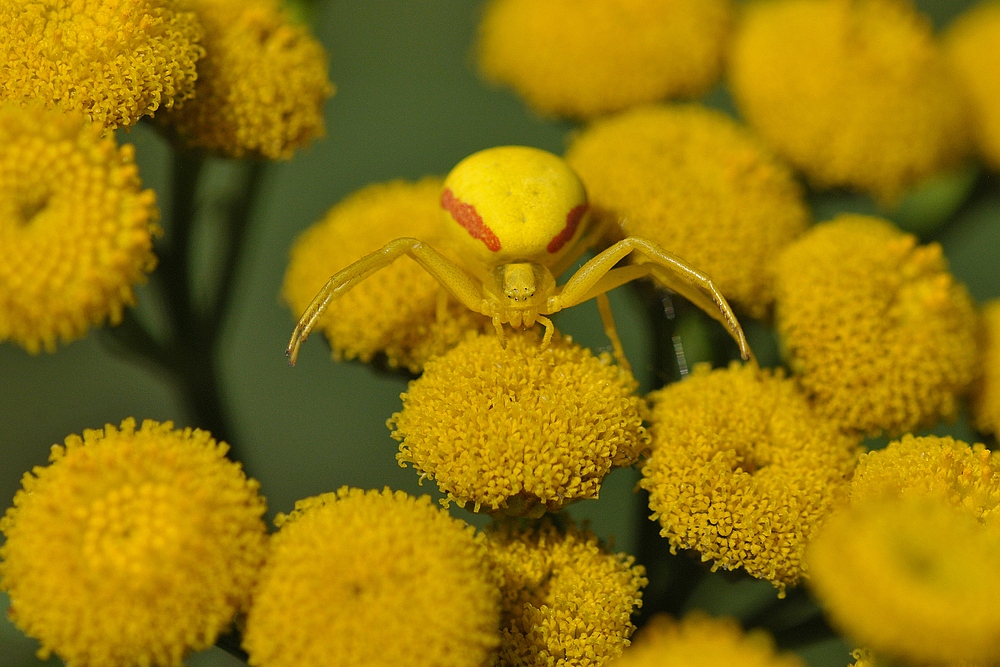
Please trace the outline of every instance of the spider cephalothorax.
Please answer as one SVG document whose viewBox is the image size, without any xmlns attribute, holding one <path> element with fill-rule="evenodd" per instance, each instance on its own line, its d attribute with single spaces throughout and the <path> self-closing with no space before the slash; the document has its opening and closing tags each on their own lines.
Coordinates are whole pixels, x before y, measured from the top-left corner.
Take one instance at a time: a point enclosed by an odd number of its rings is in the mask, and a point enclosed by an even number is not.
<svg viewBox="0 0 1000 667">
<path fill-rule="evenodd" d="M 600 230 L 591 224 L 584 185 L 565 161 L 546 151 L 529 147 L 509 146 L 482 150 L 462 160 L 447 176 L 441 193 L 441 204 L 454 256 L 461 258 L 461 265 L 416 238 L 398 238 L 335 274 L 319 292 L 300 319 L 288 347 L 289 360 L 294 364 L 299 348 L 330 301 L 406 253 L 419 263 L 467 308 L 491 318 L 498 335 L 503 337 L 503 325 L 528 328 L 538 322 L 545 326 L 544 347 L 551 338 L 553 326 L 547 315 L 597 297 L 602 317 L 619 359 L 624 361 L 605 292 L 646 275 L 688 299 L 723 324 L 739 345 L 744 360 L 752 356 L 741 328 L 726 301 L 707 276 L 645 238 L 628 237 L 610 246 L 587 262 L 561 287 L 555 280 L 600 238 Z M 616 268 L 617 263 L 633 254 L 632 263 Z"/>
</svg>

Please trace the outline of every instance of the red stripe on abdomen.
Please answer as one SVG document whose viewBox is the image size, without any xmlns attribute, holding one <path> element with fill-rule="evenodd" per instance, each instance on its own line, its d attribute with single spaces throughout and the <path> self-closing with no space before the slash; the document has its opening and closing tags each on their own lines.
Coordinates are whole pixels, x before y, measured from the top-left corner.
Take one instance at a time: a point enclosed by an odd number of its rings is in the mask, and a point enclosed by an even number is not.
<svg viewBox="0 0 1000 667">
<path fill-rule="evenodd" d="M 567 215 L 565 227 L 548 243 L 547 250 L 550 253 L 556 253 L 574 236 L 581 220 L 588 208 L 586 204 L 582 204 L 572 208 Z"/>
<path fill-rule="evenodd" d="M 500 240 L 490 228 L 485 224 L 473 205 L 465 203 L 455 197 L 450 188 L 444 188 L 441 197 L 441 207 L 448 211 L 456 222 L 468 231 L 473 238 L 483 241 L 486 246 L 490 251 L 497 252 L 501 247 Z"/>
</svg>

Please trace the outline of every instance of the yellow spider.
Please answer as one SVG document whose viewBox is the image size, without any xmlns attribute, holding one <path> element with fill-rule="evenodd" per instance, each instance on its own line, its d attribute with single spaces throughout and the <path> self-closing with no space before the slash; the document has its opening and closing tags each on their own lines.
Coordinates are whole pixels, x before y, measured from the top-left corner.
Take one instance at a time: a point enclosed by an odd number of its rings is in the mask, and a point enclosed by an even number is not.
<svg viewBox="0 0 1000 667">
<path fill-rule="evenodd" d="M 542 348 L 549 344 L 555 327 L 546 316 L 596 297 L 602 320 L 620 363 L 626 364 L 605 292 L 645 275 L 686 298 L 721 323 L 738 344 L 743 360 L 752 358 L 745 336 L 727 301 L 706 275 L 648 240 L 631 236 L 615 243 L 584 264 L 561 288 L 555 280 L 601 237 L 601 228 L 590 224 L 586 191 L 580 179 L 564 160 L 543 150 L 516 145 L 485 149 L 462 160 L 446 177 L 440 199 L 453 251 L 463 260 L 463 267 L 416 238 L 398 238 L 333 275 L 309 305 L 298 322 L 286 352 L 294 366 L 299 349 L 330 302 L 404 254 L 413 258 L 463 305 L 492 319 L 493 326 L 503 343 L 503 324 L 527 328 L 538 322 L 545 326 Z M 631 264 L 615 268 L 630 253 L 638 256 Z"/>
</svg>

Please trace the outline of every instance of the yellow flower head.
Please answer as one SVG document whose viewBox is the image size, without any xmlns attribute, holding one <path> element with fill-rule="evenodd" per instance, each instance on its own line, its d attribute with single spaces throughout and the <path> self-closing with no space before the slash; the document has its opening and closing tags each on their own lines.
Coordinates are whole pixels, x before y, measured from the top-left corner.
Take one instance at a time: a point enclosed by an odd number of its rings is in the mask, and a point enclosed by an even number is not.
<svg viewBox="0 0 1000 667">
<path fill-rule="evenodd" d="M 131 144 L 118 148 L 112 136 L 102 138 L 102 127 L 85 122 L 82 115 L 0 104 L 0 341 L 13 340 L 33 353 L 54 350 L 59 338 L 66 342 L 83 336 L 91 325 L 120 322 L 123 307 L 134 303 L 133 285 L 143 281 L 156 262 L 152 249 L 152 236 L 158 232 L 154 191 L 142 190 Z"/>
<path fill-rule="evenodd" d="M 423 376 L 411 382 L 403 396 L 403 410 L 393 415 L 388 424 L 401 444 L 397 458 L 401 464 L 412 464 L 423 478 L 433 478 L 447 497 L 464 507 L 467 501 L 492 513 L 536 516 L 580 499 L 597 498 L 602 480 L 612 468 L 632 465 L 649 442 L 643 423 L 645 404 L 635 393 L 637 384 L 629 372 L 613 364 L 608 354 L 596 356 L 567 337 L 556 336 L 544 352 L 534 331 L 510 333 L 503 349 L 494 334 L 471 337 L 446 354 L 428 362 Z"/>
<path fill-rule="evenodd" d="M 938 243 L 918 247 L 916 237 L 904 234 L 884 219 L 844 214 L 829 222 L 819 224 L 784 250 L 778 258 L 775 280 L 777 324 L 787 359 L 800 384 L 820 412 L 839 422 L 842 428 L 863 434 L 902 433 L 956 414 L 958 396 L 972 381 L 976 358 L 975 311 L 964 286 L 954 281 Z"/>
<path fill-rule="evenodd" d="M 561 530 L 551 518 L 530 526 L 510 520 L 496 525 L 487 532 L 491 561 L 503 577 L 500 664 L 525 667 L 549 665 L 600 665 L 621 654 L 635 628 L 630 617 L 641 605 L 641 591 L 647 582 L 644 569 L 630 555 L 609 553 L 592 532 L 577 527 L 570 522 Z"/>
<path fill-rule="evenodd" d="M 750 365 L 733 364 L 727 369 L 710 370 L 707 365 L 696 365 L 690 377 L 651 394 L 653 451 L 643 467 L 641 486 L 650 492 L 650 508 L 663 527 L 660 534 L 669 539 L 672 551 L 695 548 L 714 568 L 745 569 L 750 575 L 773 582 L 783 597 L 785 586 L 795 584 L 804 573 L 803 549 L 832 510 L 846 500 L 849 476 L 854 465 L 857 440 L 839 433 L 833 423 L 815 414 L 790 379 Z"/>
<path fill-rule="evenodd" d="M 971 106 L 978 149 L 985 160 L 995 169 L 1000 169 L 1000 47 L 1000 2 L 993 0 L 979 3 L 953 23 L 946 34 L 944 43 L 947 54 L 965 90 Z"/>
<path fill-rule="evenodd" d="M 772 300 L 772 280 L 768 265 L 778 250 L 806 228 L 809 216 L 800 188 L 787 167 L 746 130 L 724 114 L 697 105 L 681 106 L 647 106 L 596 122 L 574 139 L 566 158 L 585 183 L 596 215 L 612 225 L 620 222 L 624 234 L 648 238 L 708 274 L 728 299 L 757 317 L 765 315 Z"/>
<path fill-rule="evenodd" d="M 468 310 L 445 292 L 438 282 L 410 258 L 401 258 L 390 266 L 372 275 L 329 304 L 317 327 L 327 335 L 336 359 L 357 358 L 368 363 L 377 353 L 384 353 L 391 368 L 401 366 L 417 374 L 429 358 L 440 355 L 460 341 L 468 331 L 481 329 L 487 322 L 485 318 Z M 414 237 L 436 246 L 444 236 L 440 201 L 442 183 L 440 178 L 426 178 L 416 183 L 396 181 L 368 186 L 350 196 L 330 210 L 324 219 L 304 232 L 295 243 L 284 280 L 283 295 L 295 315 L 301 314 L 331 275 L 392 240 L 401 237 Z"/>
<path fill-rule="evenodd" d="M 126 419 L 118 429 L 111 425 L 65 438 L 65 446 L 53 445 L 49 467 L 37 467 L 23 477 L 22 486 L 0 524 L 7 541 L 0 549 L 0 584 L 11 598 L 10 618 L 25 632 L 41 641 L 41 657 L 55 652 L 71 667 L 129 667 L 140 665 L 180 667 L 186 652 L 208 648 L 246 604 L 266 549 L 265 506 L 256 481 L 247 479 L 238 464 L 226 460 L 227 447 L 202 430 L 174 430 L 171 424 L 146 420 L 138 430 L 133 419 Z"/>
<path fill-rule="evenodd" d="M 191 96 L 194 90 L 196 63 L 204 52 L 199 44 L 201 28 L 193 13 L 179 10 L 173 0 L 6 0 L 0 4 L 0 69 L 4 78 L 0 91 L 0 100 L 36 100 L 51 106 L 82 112 L 95 122 L 108 128 L 127 127 L 162 107 L 169 108 Z"/>
<path fill-rule="evenodd" d="M 994 300 L 983 307 L 980 320 L 980 376 L 977 380 L 973 394 L 972 409 L 977 429 L 1000 436 L 1000 300 Z"/>
<path fill-rule="evenodd" d="M 880 654 L 900 658 L 910 664 L 956 664 L 963 660 L 993 664 L 1000 651 L 1000 610 L 995 603 L 1000 596 L 1000 535 L 984 529 L 969 513 L 932 499 L 882 500 L 865 501 L 831 518 L 811 545 L 807 556 L 814 590 L 834 624 L 850 637 Z"/>
<path fill-rule="evenodd" d="M 205 30 L 204 44 L 206 55 L 198 64 L 198 76 L 194 100 L 166 116 L 165 122 L 173 127 L 188 144 L 230 156 L 259 155 L 273 159 L 288 159 L 297 150 L 324 134 L 323 103 L 335 91 L 327 76 L 327 57 L 322 47 L 303 25 L 293 23 L 274 0 L 184 0 L 195 11 Z"/>
<path fill-rule="evenodd" d="M 498 645 L 499 592 L 495 575 L 488 570 L 485 540 L 474 529 L 432 505 L 429 497 L 414 498 L 402 492 L 343 489 L 297 502 L 295 512 L 275 518 L 280 531 L 276 534 L 246 621 L 244 644 L 254 667 L 298 667 L 306 665 L 337 665 L 343 667 L 371 667 L 421 664 L 439 667 L 482 667 Z"/>
<path fill-rule="evenodd" d="M 613 663 L 614 667 L 739 667 L 805 667 L 804 661 L 791 653 L 777 653 L 772 636 L 759 629 L 744 633 L 734 618 L 714 618 L 695 610 L 678 622 L 664 614 L 653 617 L 636 636 L 636 640 L 620 659 Z"/>
<path fill-rule="evenodd" d="M 734 39 L 729 72 L 731 88 L 741 113 L 777 150 L 821 188 L 844 186 L 863 190 L 891 203 L 908 188 L 963 159 L 969 149 L 966 110 L 928 21 L 914 10 L 911 0 L 778 0 L 750 4 Z"/>
<path fill-rule="evenodd" d="M 719 77 L 733 9 L 729 0 L 493 0 L 486 7 L 479 32 L 478 59 L 485 78 L 514 87 L 534 109 L 542 114 L 586 118 L 669 97 L 694 97 L 706 91 Z"/>
<path fill-rule="evenodd" d="M 963 509 L 982 522 L 995 522 L 1000 506 L 1000 454 L 995 454 L 980 444 L 972 446 L 949 437 L 904 435 L 901 440 L 891 442 L 886 448 L 866 453 L 861 456 L 851 483 L 851 503 L 856 504 L 884 498 L 933 498 L 954 507 Z"/>
</svg>

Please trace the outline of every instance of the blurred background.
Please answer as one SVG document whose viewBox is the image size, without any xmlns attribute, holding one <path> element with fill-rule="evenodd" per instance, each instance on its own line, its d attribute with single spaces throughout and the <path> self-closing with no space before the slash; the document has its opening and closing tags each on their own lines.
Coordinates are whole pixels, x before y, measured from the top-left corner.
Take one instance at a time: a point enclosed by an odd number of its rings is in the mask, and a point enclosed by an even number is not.
<svg viewBox="0 0 1000 667">
<path fill-rule="evenodd" d="M 268 165 L 259 202 L 252 216 L 248 249 L 238 273 L 234 306 L 227 321 L 221 346 L 222 390 L 232 429 L 248 474 L 260 480 L 269 504 L 268 517 L 291 510 L 296 500 L 347 485 L 437 494 L 433 484 L 418 486 L 416 473 L 395 463 L 396 444 L 384 422 L 397 409 L 408 378 L 379 372 L 359 363 L 333 363 L 321 335 L 304 347 L 297 367 L 289 367 L 283 353 L 296 319 L 278 295 L 293 239 L 345 195 L 371 182 L 446 173 L 464 156 L 491 145 L 524 144 L 562 153 L 573 124 L 536 118 L 510 91 L 490 88 L 478 79 L 470 53 L 481 4 L 467 0 L 321 0 L 312 3 L 315 33 L 327 49 L 336 95 L 326 103 L 327 136 L 288 162 Z M 170 379 L 144 363 L 117 355 L 105 336 L 96 330 L 86 338 L 34 358 L 13 344 L 0 344 L 0 499 L 8 505 L 25 470 L 46 463 L 49 448 L 69 435 L 134 416 L 196 427 Z M 1000 180 L 996 174 L 981 174 L 971 197 L 948 224 L 923 241 L 940 241 L 955 273 L 979 302 L 1000 296 Z M 633 500 L 634 471 L 621 469 L 608 478 L 600 500 L 577 503 L 574 515 L 589 518 L 599 535 L 614 536 L 616 549 L 629 551 L 634 545 L 640 514 Z M 657 384 L 652 366 L 651 337 L 642 302 L 636 292 L 626 287 L 611 295 L 625 349 L 644 391 Z M 170 151 L 158 134 L 142 123 L 119 141 L 136 143 L 142 178 L 166 206 Z M 714 611 L 738 613 L 744 597 L 774 596 L 769 584 L 718 579 L 698 593 L 700 602 Z M 609 350 L 593 303 L 562 313 L 556 324 L 584 345 Z M 5 620 L 0 620 L 0 667 L 36 666 L 35 645 Z M 862 196 L 828 195 L 812 198 L 817 221 L 843 210 L 874 212 L 874 205 Z M 231 189 L 238 168 L 222 160 L 212 162 L 203 195 L 206 201 Z M 941 27 L 973 2 L 968 0 L 923 0 L 917 3 Z M 846 647 L 838 641 L 805 650 L 812 665 L 847 665 Z M 210 266 L 213 240 L 210 211 L 199 230 L 197 250 L 204 266 Z M 217 649 L 192 657 L 191 666 L 240 665 Z M 723 86 L 709 94 L 707 103 L 732 111 Z M 942 430 L 968 440 L 976 438 L 961 421 Z M 138 289 L 139 311 L 151 310 L 146 289 Z M 453 507 L 453 513 L 469 520 L 471 514 Z"/>
</svg>

